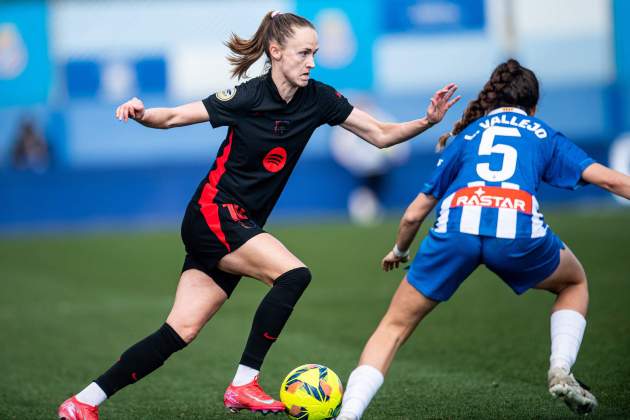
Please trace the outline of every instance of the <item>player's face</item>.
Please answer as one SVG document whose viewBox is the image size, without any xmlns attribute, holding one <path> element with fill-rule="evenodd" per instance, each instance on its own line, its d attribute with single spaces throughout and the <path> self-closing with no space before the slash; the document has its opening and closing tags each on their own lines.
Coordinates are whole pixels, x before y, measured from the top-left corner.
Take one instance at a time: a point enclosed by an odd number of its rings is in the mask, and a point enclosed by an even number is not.
<svg viewBox="0 0 630 420">
<path fill-rule="evenodd" d="M 285 44 L 281 49 L 282 54 L 278 63 L 282 73 L 289 83 L 295 86 L 302 87 L 306 86 L 310 77 L 310 72 L 315 66 L 314 58 L 318 48 L 318 40 L 316 31 L 309 27 L 294 28 L 294 35 L 290 38 L 286 40 Z"/>
</svg>

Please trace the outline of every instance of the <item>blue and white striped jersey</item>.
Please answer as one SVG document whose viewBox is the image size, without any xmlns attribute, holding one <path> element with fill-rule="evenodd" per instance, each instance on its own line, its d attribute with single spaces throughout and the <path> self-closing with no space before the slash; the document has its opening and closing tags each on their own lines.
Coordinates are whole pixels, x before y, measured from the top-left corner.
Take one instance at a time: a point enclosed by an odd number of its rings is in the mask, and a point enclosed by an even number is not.
<svg viewBox="0 0 630 420">
<path fill-rule="evenodd" d="M 560 188 L 575 189 L 584 183 L 581 178 L 582 171 L 595 161 L 562 134 L 554 130 L 542 121 L 528 115 L 519 108 L 499 108 L 470 124 L 449 143 L 441 155 L 433 173 L 421 191 L 440 200 L 437 206 L 437 219 L 433 229 L 437 233 L 455 231 L 478 235 L 502 238 L 533 238 L 545 236 L 547 227 L 535 196 L 541 181 Z"/>
</svg>

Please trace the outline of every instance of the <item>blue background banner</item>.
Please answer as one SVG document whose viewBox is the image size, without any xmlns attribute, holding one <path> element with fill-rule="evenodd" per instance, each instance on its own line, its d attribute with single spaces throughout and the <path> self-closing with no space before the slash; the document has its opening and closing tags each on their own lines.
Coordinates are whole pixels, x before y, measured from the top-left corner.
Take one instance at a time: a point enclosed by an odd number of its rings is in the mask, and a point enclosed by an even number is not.
<svg viewBox="0 0 630 420">
<path fill-rule="evenodd" d="M 485 25 L 485 9 L 483 0 L 381 0 L 380 4 L 384 30 L 389 33 L 408 32 L 422 33 L 449 32 L 468 30 L 482 30 Z M 396 10 L 396 13 L 389 13 L 390 10 Z"/>
<path fill-rule="evenodd" d="M 316 57 L 316 67 L 313 72 L 315 78 L 324 81 L 338 89 L 347 89 L 368 90 L 373 87 L 373 59 L 372 46 L 378 34 L 378 5 L 375 0 L 368 0 L 359 2 L 347 0 L 338 1 L 333 4 L 329 1 L 317 0 L 297 0 L 296 5 L 296 13 L 312 21 L 318 29 L 320 51 Z"/>
<path fill-rule="evenodd" d="M 252 36 L 267 10 L 294 12 L 311 20 L 318 30 L 319 46 L 313 77 L 340 90 L 351 103 L 385 121 L 409 121 L 423 116 L 433 92 L 448 82 L 457 82 L 462 97 L 440 124 L 408 143 L 408 155 L 382 169 L 378 201 L 385 211 L 398 211 L 414 197 L 435 163 L 434 145 L 440 135 L 451 130 L 469 102 L 475 98 L 494 67 L 511 55 L 536 72 L 542 86 L 537 114 L 601 162 L 627 171 L 630 151 L 625 133 L 630 131 L 630 30 L 624 25 L 630 10 L 628 1 L 594 2 L 590 0 L 572 0 L 577 4 L 568 15 L 560 3 L 541 0 L 514 0 L 512 10 L 503 7 L 508 3 L 484 0 L 379 0 L 352 1 L 296 0 L 205 2 L 194 0 L 151 2 L 152 7 L 130 7 L 126 2 L 0 0 L 0 232 L 126 223 L 177 223 L 192 192 L 211 166 L 227 129 L 212 129 L 208 123 L 167 130 L 152 130 L 134 122 L 122 123 L 114 118 L 115 107 L 136 95 L 149 107 L 172 107 L 197 100 L 212 92 L 239 83 L 229 77 L 228 51 L 222 44 L 233 32 L 245 37 Z M 319 214 L 344 215 L 353 195 L 366 181 L 333 152 L 343 129 L 325 125 L 315 131 L 272 216 L 306 218 Z M 592 187 L 578 193 L 541 190 L 541 200 L 570 206 L 578 202 L 616 205 L 608 193 Z M 376 161 L 389 162 L 391 150 L 385 150 Z M 46 146 L 45 155 L 33 143 L 33 139 Z M 262 66 L 250 69 L 251 76 L 262 73 Z M 348 155 L 362 157 L 354 145 Z M 32 134 L 23 128 L 30 124 Z"/>
<path fill-rule="evenodd" d="M 52 68 L 48 50 L 47 13 L 47 3 L 38 1 L 23 1 L 19 2 L 6 2 L 0 3 L 0 106 L 13 105 L 29 105 L 47 102 L 52 78 Z"/>
<path fill-rule="evenodd" d="M 617 102 L 613 108 L 616 110 L 620 130 L 626 131 L 630 131 L 630 90 L 630 28 L 628 25 L 628 16 L 630 16 L 630 2 L 621 0 L 616 0 L 613 4 L 614 29 L 615 55 L 617 70 L 617 85 L 615 90 Z"/>
</svg>

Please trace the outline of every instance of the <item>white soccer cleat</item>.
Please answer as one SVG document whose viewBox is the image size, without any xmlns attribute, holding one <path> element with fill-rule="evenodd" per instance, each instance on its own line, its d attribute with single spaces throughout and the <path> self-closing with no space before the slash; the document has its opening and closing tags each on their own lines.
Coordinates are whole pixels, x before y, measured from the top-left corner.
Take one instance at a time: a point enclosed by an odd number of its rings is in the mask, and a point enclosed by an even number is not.
<svg viewBox="0 0 630 420">
<path fill-rule="evenodd" d="M 343 415 L 335 418 L 335 420 L 358 420 L 358 418 L 357 417 L 353 417 L 345 415 Z"/>
<path fill-rule="evenodd" d="M 553 397 L 562 399 L 571 410 L 578 414 L 590 414 L 597 406 L 597 400 L 585 385 L 581 383 L 570 373 L 560 368 L 551 368 L 548 372 L 548 376 L 549 392 Z"/>
</svg>

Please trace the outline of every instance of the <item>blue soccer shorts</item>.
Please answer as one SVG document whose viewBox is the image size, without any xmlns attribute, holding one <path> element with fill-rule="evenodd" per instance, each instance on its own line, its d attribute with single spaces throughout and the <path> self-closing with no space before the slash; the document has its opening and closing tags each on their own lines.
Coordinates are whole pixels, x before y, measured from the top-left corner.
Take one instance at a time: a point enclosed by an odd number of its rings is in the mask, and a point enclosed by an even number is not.
<svg viewBox="0 0 630 420">
<path fill-rule="evenodd" d="M 546 235 L 540 238 L 526 238 L 508 239 L 480 236 L 457 232 L 435 233 L 432 229 L 424 240 L 410 267 L 407 277 L 408 282 L 425 296 L 435 301 L 445 301 L 449 299 L 465 279 L 481 264 L 485 265 L 511 287 L 516 294 L 522 294 L 548 277 L 556 270 L 560 261 L 560 250 L 564 248 L 562 241 L 548 228 Z"/>
</svg>

